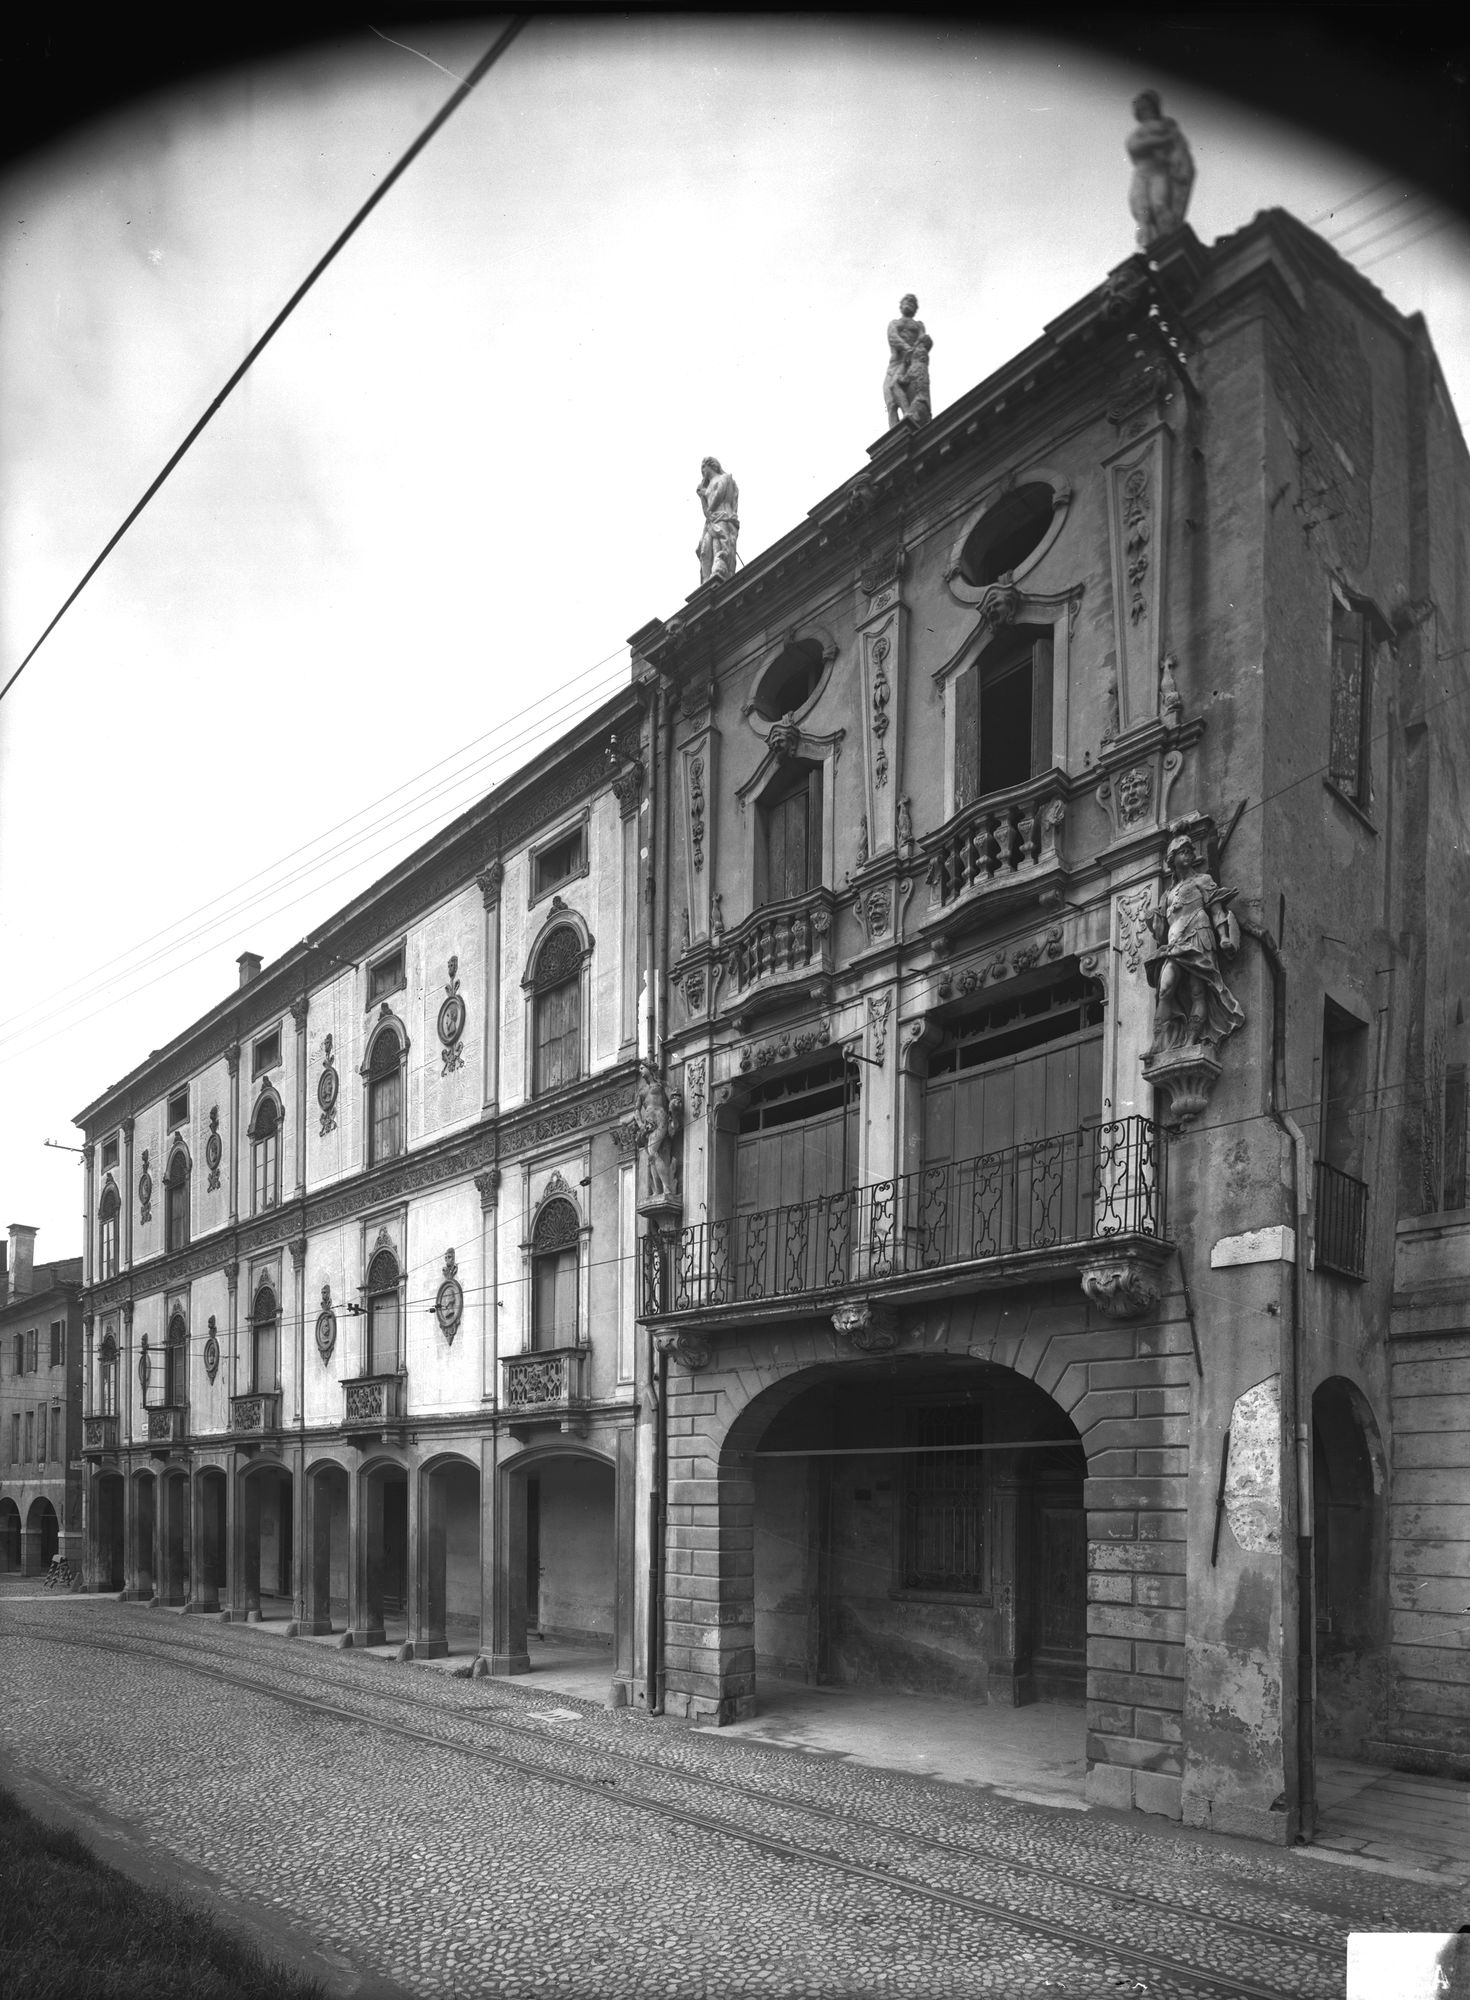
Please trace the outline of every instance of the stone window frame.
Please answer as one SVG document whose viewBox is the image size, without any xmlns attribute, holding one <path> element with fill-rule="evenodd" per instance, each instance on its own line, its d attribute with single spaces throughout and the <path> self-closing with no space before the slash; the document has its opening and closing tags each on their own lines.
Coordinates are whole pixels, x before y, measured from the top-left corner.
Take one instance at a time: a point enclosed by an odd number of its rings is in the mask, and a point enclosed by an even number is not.
<svg viewBox="0 0 1470 2000">
<path fill-rule="evenodd" d="M 363 1165 L 365 1171 L 378 1167 L 388 1160 L 405 1158 L 410 1148 L 409 1058 L 411 1043 L 404 1021 L 383 1000 L 378 1015 L 366 1032 L 363 1061 L 359 1067 L 361 1093 Z M 396 1040 L 398 1048 L 398 1071 L 400 1086 L 400 1121 L 401 1143 L 396 1152 L 376 1157 L 373 1141 L 373 1092 L 376 1081 L 372 1074 L 374 1054 L 384 1033 Z"/>
<path fill-rule="evenodd" d="M 408 982 L 407 932 L 375 953 L 364 964 L 363 1011 L 366 1016 L 397 994 L 407 992 Z M 399 959 L 397 978 L 375 991 L 374 980 L 389 969 L 395 956 Z"/>
<path fill-rule="evenodd" d="M 373 1210 L 359 1219 L 358 1263 L 359 1281 L 357 1286 L 359 1339 L 358 1374 L 363 1378 L 369 1374 L 367 1363 L 370 1335 L 369 1280 L 375 1258 L 386 1248 L 391 1253 L 397 1266 L 399 1299 L 398 1376 L 407 1377 L 410 1326 L 407 1296 L 409 1264 L 408 1253 L 408 1211 L 404 1205 L 395 1203 L 389 1207 Z"/>
<path fill-rule="evenodd" d="M 282 1167 L 285 1106 L 279 1093 L 268 1079 L 262 1087 L 251 1112 L 246 1131 L 250 1149 L 249 1168 L 251 1215 L 263 1215 L 278 1209 L 281 1205 Z M 274 1197 L 262 1204 L 258 1200 L 257 1175 L 257 1146 L 264 1141 L 257 1137 L 256 1128 L 262 1109 L 268 1103 L 273 1103 L 275 1111 L 275 1137 Z"/>
<path fill-rule="evenodd" d="M 529 1199 L 533 1168 L 526 1166 L 527 1228 L 521 1247 L 525 1311 L 522 1335 L 524 1353 L 559 1351 L 534 1347 L 534 1246 L 537 1227 L 544 1212 L 558 1202 L 569 1203 L 578 1220 L 577 1295 L 575 1348 L 591 1348 L 590 1287 L 592 1219 L 581 1189 L 568 1182 L 567 1170 L 577 1173 L 579 1180 L 590 1174 L 590 1159 L 584 1155 L 580 1162 L 562 1156 L 549 1173 L 533 1203 Z M 545 1172 L 547 1161 L 536 1172 Z"/>
<path fill-rule="evenodd" d="M 1013 616 L 998 628 L 985 623 L 967 635 L 958 650 L 931 675 L 943 709 L 944 765 L 943 797 L 945 823 L 966 808 L 955 805 L 958 759 L 956 686 L 960 675 L 1017 628 L 1050 629 L 1052 646 L 1051 762 L 1024 782 L 1035 783 L 1050 770 L 1066 773 L 1070 719 L 1072 609 L 1078 599 L 1074 588 L 1062 592 L 1032 595 L 1018 591 Z"/>
<path fill-rule="evenodd" d="M 281 1067 L 284 1061 L 284 1038 L 282 1034 L 282 1023 L 279 1019 L 272 1027 L 251 1037 L 251 1076 L 252 1082 Z M 273 1040 L 275 1045 L 275 1052 L 273 1057 L 268 1053 Z"/>
<path fill-rule="evenodd" d="M 583 879 L 590 875 L 591 807 L 588 803 L 577 812 L 558 822 L 556 826 L 536 839 L 527 849 L 527 909 L 533 909 L 548 898 L 553 898 L 571 882 Z M 538 888 L 538 869 L 542 857 L 573 835 L 580 833 L 580 864 L 565 875 Z"/>
<path fill-rule="evenodd" d="M 1380 658 L 1384 646 L 1393 642 L 1393 629 L 1375 602 L 1335 574 L 1329 577 L 1327 637 L 1328 738 L 1324 788 L 1370 831 L 1379 832 L 1372 814 L 1373 793 L 1373 723 L 1376 693 L 1384 681 Z M 1357 774 L 1354 788 L 1342 784 L 1334 770 L 1334 715 L 1338 698 L 1336 611 L 1337 606 L 1357 621 L 1362 650 L 1357 723 Z"/>
<path fill-rule="evenodd" d="M 190 1115 L 190 1084 L 186 1082 L 177 1089 L 168 1094 L 165 1101 L 166 1110 L 165 1129 L 171 1133 L 188 1124 Z"/>
<path fill-rule="evenodd" d="M 180 1133 L 174 1133 L 162 1181 L 163 1191 L 165 1254 L 187 1248 L 192 1238 L 192 1158 L 187 1144 Z M 184 1189 L 182 1220 L 182 1240 L 176 1240 L 173 1231 L 173 1212 L 170 1201 L 171 1192 L 179 1185 L 181 1179 Z"/>
<path fill-rule="evenodd" d="M 122 1207 L 120 1192 L 111 1172 L 107 1172 L 98 1200 L 98 1262 L 100 1279 L 107 1281 L 117 1276 L 121 1268 L 121 1229 Z M 109 1222 L 112 1226 L 112 1254 L 110 1262 L 107 1255 Z"/>
<path fill-rule="evenodd" d="M 549 906 L 540 929 L 528 949 L 521 985 L 524 998 L 524 1094 L 528 1103 L 572 1087 L 588 1078 L 591 1070 L 591 1010 L 590 969 L 596 942 L 583 916 L 556 897 Z M 538 970 L 543 951 L 556 931 L 570 927 L 579 941 L 580 957 L 575 975 L 579 980 L 578 1072 L 575 1078 L 548 1091 L 538 1091 L 536 1074 Z"/>
<path fill-rule="evenodd" d="M 763 649 L 757 664 L 748 671 L 748 693 L 741 706 L 741 713 L 750 729 L 763 741 L 772 723 L 785 718 L 765 716 L 758 705 L 761 687 L 789 647 L 804 642 L 815 642 L 821 649 L 823 662 L 821 671 L 809 695 L 790 715 L 798 725 L 816 708 L 830 684 L 840 650 L 834 635 L 824 624 L 808 621 L 790 627 L 774 646 Z"/>
<path fill-rule="evenodd" d="M 1050 526 L 1033 550 L 1008 574 L 1017 586 L 1048 557 L 1060 536 L 1075 496 L 1073 484 L 1059 468 L 1037 461 L 1017 468 L 988 489 L 980 503 L 966 513 L 946 561 L 944 581 L 951 597 L 971 607 L 977 606 L 996 585 L 971 585 L 960 573 L 965 549 L 976 529 L 1015 491 L 1031 485 L 1046 485 L 1052 489 L 1052 514 Z"/>
<path fill-rule="evenodd" d="M 281 1390 L 284 1349 L 285 1299 L 279 1251 L 252 1262 L 249 1274 L 249 1309 L 245 1317 L 245 1329 L 248 1340 L 248 1368 L 251 1394 L 271 1394 Z M 264 1289 L 270 1290 L 275 1306 L 276 1336 L 274 1382 L 263 1385 L 256 1380 L 256 1303 Z"/>
</svg>

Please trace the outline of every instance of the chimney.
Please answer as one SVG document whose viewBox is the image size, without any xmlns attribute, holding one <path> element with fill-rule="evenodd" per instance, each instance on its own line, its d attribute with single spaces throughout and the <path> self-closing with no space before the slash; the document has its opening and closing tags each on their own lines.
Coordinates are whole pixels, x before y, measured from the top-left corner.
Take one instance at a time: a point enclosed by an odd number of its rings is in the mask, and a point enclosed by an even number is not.
<svg viewBox="0 0 1470 2000">
<path fill-rule="evenodd" d="M 251 952 L 246 952 L 239 955 L 237 962 L 239 969 L 239 987 L 244 988 L 260 975 L 262 964 L 262 956 Z"/>
<path fill-rule="evenodd" d="M 37 1227 L 12 1223 L 8 1227 L 8 1243 L 9 1299 L 13 1301 L 31 1293 L 34 1288 L 34 1244 L 37 1233 Z"/>
</svg>

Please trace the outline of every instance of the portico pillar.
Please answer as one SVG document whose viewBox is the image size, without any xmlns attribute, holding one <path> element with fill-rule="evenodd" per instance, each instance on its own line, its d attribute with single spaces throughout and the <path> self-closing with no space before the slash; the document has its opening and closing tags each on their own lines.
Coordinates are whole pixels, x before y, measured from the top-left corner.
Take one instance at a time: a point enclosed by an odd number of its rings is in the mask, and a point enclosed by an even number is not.
<svg viewBox="0 0 1470 2000">
<path fill-rule="evenodd" d="M 385 1644 L 383 1597 L 385 1564 L 384 1539 L 384 1483 L 381 1477 L 358 1477 L 353 1481 L 352 1560 L 354 1595 L 352 1636 L 355 1648 Z"/>
<path fill-rule="evenodd" d="M 530 1672 L 527 1638 L 526 1569 L 527 1496 L 525 1474 L 507 1475 L 497 1466 L 494 1532 L 495 1560 L 491 1609 L 491 1673 L 513 1674 Z"/>
<path fill-rule="evenodd" d="M 313 1636 L 331 1633 L 331 1552 L 332 1504 L 331 1489 L 326 1479 L 318 1475 L 303 1485 L 303 1513 L 309 1516 L 309 1559 L 302 1631 L 304 1635 Z"/>
<path fill-rule="evenodd" d="M 412 1633 L 415 1658 L 439 1658 L 448 1653 L 446 1616 L 447 1482 L 442 1474 L 429 1473 L 416 1482 L 421 1490 L 418 1511 L 418 1589 L 414 1597 L 417 1630 Z"/>
<path fill-rule="evenodd" d="M 243 1613 L 246 1622 L 259 1622 L 261 1617 L 260 1584 L 261 1484 L 260 1478 L 246 1478 L 241 1481 L 239 1510 L 240 1521 L 239 1574 L 234 1615 L 238 1620 Z"/>
</svg>

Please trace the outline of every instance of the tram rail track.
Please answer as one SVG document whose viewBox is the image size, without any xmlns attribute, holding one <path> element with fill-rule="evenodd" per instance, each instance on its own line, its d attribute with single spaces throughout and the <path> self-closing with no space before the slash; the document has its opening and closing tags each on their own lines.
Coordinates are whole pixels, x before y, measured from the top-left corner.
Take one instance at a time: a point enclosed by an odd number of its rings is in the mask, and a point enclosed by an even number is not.
<svg viewBox="0 0 1470 2000">
<path fill-rule="evenodd" d="M 1271 1984 L 1226 1973 L 1200 1960 L 1111 1939 L 1067 1920 L 1014 1906 L 1009 1899 L 925 1881 L 891 1865 L 767 1831 L 611 1780 L 564 1768 L 543 1756 L 529 1757 L 483 1742 L 468 1742 L 341 1700 L 288 1660 L 271 1659 L 269 1679 L 222 1663 L 211 1649 L 178 1634 L 91 1636 L 45 1633 L 30 1629 L 24 1636 L 56 1646 L 168 1663 L 188 1673 L 308 1713 L 489 1764 L 544 1786 L 560 1786 L 634 1813 L 649 1814 L 798 1863 L 859 1879 L 925 1902 L 1080 1950 L 1105 1969 L 1143 1968 L 1182 1993 L 1238 1996 L 1238 2000 L 1303 2000 L 1302 1983 Z M 544 1721 L 507 1718 L 501 1701 L 474 1707 L 427 1698 L 411 1695 L 414 1711 L 532 1742 L 541 1750 L 568 1744 L 584 1759 L 654 1773 L 665 1783 L 740 1797 L 762 1807 L 942 1854 L 946 1860 L 1061 1886 L 1074 1897 L 1094 1898 L 1124 1914 L 1190 1921 L 1222 1942 L 1274 1947 L 1317 1962 L 1323 1992 L 1334 1992 L 1341 1975 L 1343 1944 L 1201 1910 L 1195 1905 L 1099 1883 L 996 1850 L 924 1833 L 913 1828 L 640 1755 L 636 1750 L 548 1735 Z M 394 1696 L 362 1684 L 371 1701 L 392 1701 Z"/>
</svg>

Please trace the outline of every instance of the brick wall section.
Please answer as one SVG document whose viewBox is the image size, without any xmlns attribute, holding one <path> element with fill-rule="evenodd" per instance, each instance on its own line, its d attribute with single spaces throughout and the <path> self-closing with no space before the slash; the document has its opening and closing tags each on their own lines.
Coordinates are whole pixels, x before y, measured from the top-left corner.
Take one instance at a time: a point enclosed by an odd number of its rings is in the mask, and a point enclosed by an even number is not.
<svg viewBox="0 0 1470 2000">
<path fill-rule="evenodd" d="M 1185 1606 L 1185 1480 L 1193 1360 L 1188 1325 L 1089 1325 L 1083 1305 L 1040 1299 L 1028 1309 L 1002 1300 L 966 1302 L 941 1318 L 928 1314 L 902 1350 L 994 1361 L 1032 1379 L 1072 1417 L 1088 1454 L 1088 1785 L 1095 1802 L 1180 1816 Z M 784 1387 L 793 1395 L 809 1384 L 808 1368 L 831 1365 L 843 1352 L 823 1325 L 806 1331 L 721 1337 L 711 1369 L 693 1376 L 674 1368 L 669 1377 L 669 1514 L 666 1579 L 666 1703 L 671 1713 L 737 1719 L 753 1709 L 754 1488 L 747 1452 L 776 1411 L 777 1397 L 769 1397 L 757 1421 L 738 1422 L 756 1396 Z"/>
<path fill-rule="evenodd" d="M 1396 1342 L 1391 1351 L 1391 1391 L 1394 1444 L 1390 1494 L 1391 1675 L 1388 1734 L 1397 1761 L 1470 1775 L 1470 1648 L 1467 1644 L 1467 1613 L 1470 1609 L 1470 1332 Z"/>
</svg>

